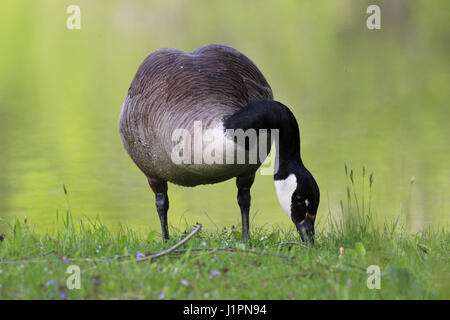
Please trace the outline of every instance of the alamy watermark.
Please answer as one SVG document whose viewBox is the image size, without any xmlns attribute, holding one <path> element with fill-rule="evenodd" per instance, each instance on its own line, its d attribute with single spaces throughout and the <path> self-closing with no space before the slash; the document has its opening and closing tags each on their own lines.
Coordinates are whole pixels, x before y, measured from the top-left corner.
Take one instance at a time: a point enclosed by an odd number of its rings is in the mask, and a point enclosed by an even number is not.
<svg viewBox="0 0 450 320">
<path fill-rule="evenodd" d="M 369 30 L 372 30 L 377 29 L 377 30 L 381 29 L 381 10 L 379 6 L 377 5 L 371 5 L 367 7 L 366 12 L 366 13 L 371 15 L 366 19 L 366 25 Z"/>
<path fill-rule="evenodd" d="M 67 18 L 66 22 L 66 26 L 69 30 L 80 29 L 81 29 L 81 10 L 79 6 L 77 5 L 69 5 L 66 10 L 66 13 L 71 15 Z"/>
<path fill-rule="evenodd" d="M 377 265 L 371 265 L 367 267 L 366 271 L 369 275 L 366 282 L 367 288 L 371 290 L 376 289 L 381 289 L 381 270 L 379 266 Z"/>
<path fill-rule="evenodd" d="M 171 158 L 172 162 L 179 165 L 204 164 L 210 165 L 219 164 L 236 164 L 241 165 L 262 163 L 261 172 L 262 175 L 272 175 L 278 171 L 278 161 L 275 160 L 279 153 L 272 152 L 270 157 L 268 157 L 273 142 L 277 148 L 279 140 L 279 129 L 262 129 L 256 130 L 251 128 L 244 131 L 243 129 L 228 129 L 224 130 L 221 126 L 204 130 L 202 121 L 194 121 L 193 130 L 189 130 L 185 128 L 178 128 L 173 131 L 171 138 L 174 145 L 171 151 Z"/>
<path fill-rule="evenodd" d="M 71 265 L 67 268 L 66 273 L 68 274 L 72 274 L 67 278 L 66 285 L 69 290 L 77 289 L 81 289 L 81 274 L 80 267 L 77 265 Z"/>
</svg>

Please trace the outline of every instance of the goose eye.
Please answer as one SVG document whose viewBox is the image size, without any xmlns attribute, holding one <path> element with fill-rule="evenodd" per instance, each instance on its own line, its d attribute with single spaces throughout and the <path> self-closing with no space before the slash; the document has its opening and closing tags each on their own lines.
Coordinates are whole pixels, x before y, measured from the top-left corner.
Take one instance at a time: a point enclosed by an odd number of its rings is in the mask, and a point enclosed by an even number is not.
<svg viewBox="0 0 450 320">
<path fill-rule="evenodd" d="M 306 200 L 300 196 L 298 194 L 295 198 L 295 200 L 297 204 L 297 205 L 301 205 L 301 206 L 305 205 L 307 200 Z"/>
</svg>

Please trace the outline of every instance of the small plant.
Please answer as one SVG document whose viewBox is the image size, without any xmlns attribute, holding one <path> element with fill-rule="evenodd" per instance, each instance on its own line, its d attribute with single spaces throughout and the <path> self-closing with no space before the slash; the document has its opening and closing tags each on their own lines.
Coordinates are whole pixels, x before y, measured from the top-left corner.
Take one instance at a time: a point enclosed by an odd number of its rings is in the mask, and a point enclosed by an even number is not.
<svg viewBox="0 0 450 320">
<path fill-rule="evenodd" d="M 372 205 L 372 190 L 374 178 L 374 174 L 372 171 L 366 180 L 366 169 L 364 165 L 362 168 L 360 192 L 358 196 L 358 185 L 356 175 L 353 169 L 349 169 L 346 163 L 344 169 L 347 184 L 346 189 L 347 200 L 345 205 L 343 200 L 340 200 L 341 217 L 336 218 L 332 216 L 331 209 L 329 209 L 329 214 L 327 227 L 330 233 L 342 240 L 348 240 L 352 242 L 360 240 L 369 234 L 373 235 L 377 233 L 376 227 L 376 223 L 373 218 Z"/>
</svg>

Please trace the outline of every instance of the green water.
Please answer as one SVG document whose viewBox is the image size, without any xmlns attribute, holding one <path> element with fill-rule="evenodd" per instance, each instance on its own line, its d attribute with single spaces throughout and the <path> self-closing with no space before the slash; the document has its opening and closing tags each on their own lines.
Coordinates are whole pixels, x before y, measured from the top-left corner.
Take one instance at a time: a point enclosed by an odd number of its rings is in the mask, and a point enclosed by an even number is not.
<svg viewBox="0 0 450 320">
<path fill-rule="evenodd" d="M 123 149 L 118 132 L 118 117 L 130 83 L 139 65 L 146 55 L 160 47 L 173 47 L 189 51 L 208 43 L 224 43 L 242 51 L 258 65 L 272 87 L 275 97 L 293 110 L 300 124 L 303 160 L 320 185 L 322 198 L 318 215 L 323 229 L 327 214 L 339 215 L 339 201 L 347 198 L 344 162 L 354 169 L 358 189 L 362 189 L 361 180 L 362 167 L 374 172 L 372 207 L 380 221 L 402 215 L 411 230 L 418 230 L 428 225 L 449 225 L 450 165 L 449 128 L 450 110 L 450 21 L 447 1 L 382 1 L 382 30 L 370 31 L 365 26 L 367 1 L 161 1 L 4 1 L 0 2 L 0 218 L 26 217 L 42 231 L 54 224 L 56 210 L 64 211 L 67 205 L 61 185 L 66 184 L 73 215 L 78 216 L 98 217 L 109 225 L 128 224 L 136 228 L 160 228 L 152 194 L 145 179 Z M 169 185 L 169 224 L 182 229 L 186 223 L 201 222 L 211 230 L 240 223 L 234 180 L 219 184 L 190 188 Z M 252 192 L 251 217 L 254 225 L 292 226 L 278 203 L 272 177 L 257 175 Z M 81 30 L 68 30 L 66 9 L 72 3 L 81 7 Z"/>
</svg>

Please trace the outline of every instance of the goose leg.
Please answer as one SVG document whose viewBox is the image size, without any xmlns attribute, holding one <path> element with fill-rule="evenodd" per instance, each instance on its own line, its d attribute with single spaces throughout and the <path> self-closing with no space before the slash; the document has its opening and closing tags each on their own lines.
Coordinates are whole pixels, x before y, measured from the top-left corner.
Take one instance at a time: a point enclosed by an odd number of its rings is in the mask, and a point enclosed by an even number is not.
<svg viewBox="0 0 450 320">
<path fill-rule="evenodd" d="M 167 212 L 169 208 L 169 201 L 167 193 L 168 188 L 167 183 L 168 182 L 161 180 L 148 177 L 148 179 L 150 187 L 151 187 L 155 195 L 155 202 L 160 221 L 163 238 L 164 240 L 168 240 L 169 236 L 167 220 Z"/>
<path fill-rule="evenodd" d="M 255 177 L 253 174 L 252 176 L 242 177 L 237 177 L 236 183 L 238 190 L 237 199 L 239 206 L 241 210 L 242 226 L 242 238 L 243 242 L 247 242 L 249 239 L 249 213 L 251 197 L 250 194 L 250 189 L 253 183 Z"/>
</svg>

